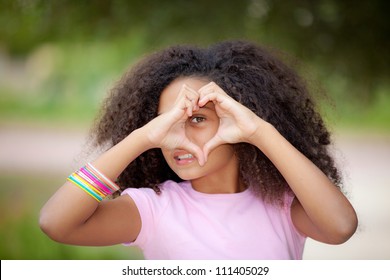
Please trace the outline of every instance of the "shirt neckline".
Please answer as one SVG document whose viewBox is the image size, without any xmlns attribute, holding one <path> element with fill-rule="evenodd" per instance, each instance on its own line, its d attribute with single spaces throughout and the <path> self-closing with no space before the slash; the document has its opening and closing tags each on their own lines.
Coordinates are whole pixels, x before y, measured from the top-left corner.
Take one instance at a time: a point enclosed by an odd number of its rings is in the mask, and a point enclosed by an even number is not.
<svg viewBox="0 0 390 280">
<path fill-rule="evenodd" d="M 209 193 L 205 193 L 195 190 L 192 186 L 191 182 L 189 181 L 184 181 L 180 183 L 188 192 L 195 196 L 203 198 L 213 198 L 220 199 L 218 198 L 225 199 L 232 199 L 241 197 L 245 196 L 250 192 L 250 188 L 247 188 L 243 191 L 236 193 L 217 193 L 213 194 Z"/>
</svg>

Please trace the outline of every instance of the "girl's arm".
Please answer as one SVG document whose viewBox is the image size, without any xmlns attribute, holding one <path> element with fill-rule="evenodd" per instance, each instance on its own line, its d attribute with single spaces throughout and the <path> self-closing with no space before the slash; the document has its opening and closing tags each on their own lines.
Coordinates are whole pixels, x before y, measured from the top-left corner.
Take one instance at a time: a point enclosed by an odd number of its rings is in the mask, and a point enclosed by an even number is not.
<svg viewBox="0 0 390 280">
<path fill-rule="evenodd" d="M 70 182 L 66 182 L 48 201 L 41 210 L 40 219 L 40 225 L 42 229 L 48 236 L 57 241 L 63 243 L 79 245 L 111 245 L 126 242 L 134 241 L 138 235 L 141 227 L 141 223 L 140 216 L 133 200 L 128 196 L 119 197 L 115 199 L 106 201 L 98 202 L 81 189 Z M 91 164 L 111 180 L 115 180 L 118 176 L 126 167 L 131 162 L 141 153 L 150 147 L 144 144 L 148 142 L 145 133 L 141 130 L 136 130 L 115 146 L 103 154 Z"/>
<path fill-rule="evenodd" d="M 291 208 L 291 216 L 294 224 L 298 230 L 309 237 L 319 241 L 331 244 L 339 244 L 345 242 L 352 236 L 356 229 L 357 225 L 357 218 L 354 209 L 348 200 L 344 195 L 328 178 L 322 171 L 293 146 L 271 125 L 259 119 L 257 132 L 252 135 L 250 143 L 258 147 L 273 163 L 283 176 L 293 191 L 296 196 Z"/>
<path fill-rule="evenodd" d="M 256 146 L 270 159 L 286 180 L 296 196 L 291 208 L 291 214 L 293 222 L 297 229 L 305 235 L 322 242 L 334 244 L 342 243 L 349 239 L 355 231 L 357 226 L 357 217 L 352 205 L 339 189 L 334 185 L 322 171 L 292 145 L 270 124 L 260 118 L 247 108 L 230 97 L 218 86 L 212 82 L 199 90 L 200 94 L 199 106 L 203 106 L 209 101 L 214 102 L 217 114 L 220 118 L 220 125 L 216 134 L 209 142 L 205 144 L 204 151 L 206 159 L 208 153 L 220 144 L 227 143 L 247 142 Z"/>
<path fill-rule="evenodd" d="M 40 220 L 41 229 L 50 237 L 56 241 L 68 244 L 102 246 L 134 241 L 140 232 L 141 224 L 140 214 L 133 200 L 128 195 L 111 200 L 103 201 L 99 203 L 81 189 L 70 182 L 66 182 L 49 200 L 41 209 Z M 203 152 L 185 136 L 185 132 L 182 128 L 184 123 L 192 112 L 193 108 L 188 100 L 198 98 L 198 94 L 185 86 L 183 86 L 174 106 L 171 110 L 160 115 L 144 126 L 134 131 L 119 143 L 97 158 L 92 165 L 113 182 L 135 158 L 145 151 L 152 148 L 170 148 L 182 145 L 189 151 L 196 156 L 200 164 L 204 163 Z"/>
</svg>

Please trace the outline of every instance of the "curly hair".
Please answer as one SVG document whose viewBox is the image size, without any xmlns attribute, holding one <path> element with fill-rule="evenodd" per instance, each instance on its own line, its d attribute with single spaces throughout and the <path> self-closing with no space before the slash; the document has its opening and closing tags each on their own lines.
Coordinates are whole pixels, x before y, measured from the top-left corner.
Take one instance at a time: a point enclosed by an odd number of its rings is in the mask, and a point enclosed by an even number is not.
<svg viewBox="0 0 390 280">
<path fill-rule="evenodd" d="M 273 125 L 287 140 L 323 171 L 336 186 L 341 187 L 341 176 L 328 149 L 330 142 L 330 134 L 316 108 L 305 83 L 295 71 L 270 51 L 251 42 L 243 41 L 225 41 L 206 48 L 180 45 L 171 47 L 152 54 L 142 60 L 128 71 L 113 88 L 103 104 L 101 112 L 92 131 L 95 146 L 113 147 L 134 130 L 144 125 L 156 117 L 160 94 L 172 81 L 180 77 L 192 77 L 203 78 L 215 82 L 233 98 Z M 246 143 L 233 144 L 239 161 L 240 175 L 246 185 L 250 187 L 266 201 L 273 202 L 281 202 L 285 193 L 291 190 L 281 174 L 268 158 L 256 147 Z M 118 183 L 122 189 L 129 188 L 149 187 L 158 191 L 157 185 L 167 180 L 182 181 L 169 167 L 164 158 L 160 149 L 152 149 L 143 153 L 126 168 L 118 178 Z"/>
</svg>

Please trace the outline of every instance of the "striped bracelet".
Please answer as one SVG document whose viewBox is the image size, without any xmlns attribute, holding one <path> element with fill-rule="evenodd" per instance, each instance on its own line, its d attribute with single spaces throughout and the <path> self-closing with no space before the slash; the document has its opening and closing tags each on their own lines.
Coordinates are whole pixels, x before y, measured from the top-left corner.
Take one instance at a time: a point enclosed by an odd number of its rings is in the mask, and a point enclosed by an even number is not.
<svg viewBox="0 0 390 280">
<path fill-rule="evenodd" d="M 113 181 L 108 178 L 97 169 L 90 163 L 87 163 L 86 165 L 73 173 L 66 179 L 71 182 L 75 185 L 79 187 L 86 192 L 86 193 L 99 202 L 103 200 L 107 196 L 112 194 L 120 189 Z"/>
</svg>

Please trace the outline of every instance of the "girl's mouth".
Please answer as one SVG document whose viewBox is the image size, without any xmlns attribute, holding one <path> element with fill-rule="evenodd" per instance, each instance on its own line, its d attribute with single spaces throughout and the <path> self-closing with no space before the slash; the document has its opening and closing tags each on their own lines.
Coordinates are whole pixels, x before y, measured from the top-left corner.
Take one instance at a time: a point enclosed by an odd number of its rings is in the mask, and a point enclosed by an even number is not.
<svg viewBox="0 0 390 280">
<path fill-rule="evenodd" d="M 183 154 L 185 155 L 176 156 L 175 159 L 177 160 L 181 160 L 193 158 L 193 155 L 191 154 Z"/>
<path fill-rule="evenodd" d="M 195 157 L 192 154 L 185 151 L 178 151 L 174 153 L 174 158 L 176 162 L 176 164 L 181 165 L 186 165 L 191 163 L 195 161 Z"/>
</svg>

